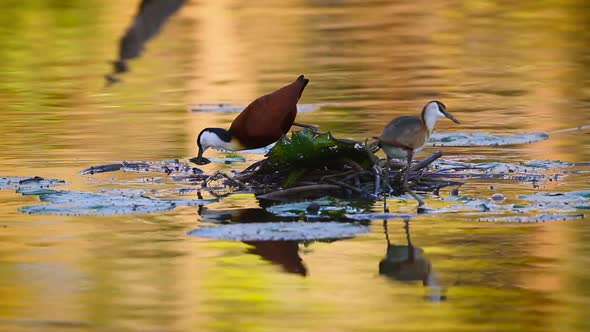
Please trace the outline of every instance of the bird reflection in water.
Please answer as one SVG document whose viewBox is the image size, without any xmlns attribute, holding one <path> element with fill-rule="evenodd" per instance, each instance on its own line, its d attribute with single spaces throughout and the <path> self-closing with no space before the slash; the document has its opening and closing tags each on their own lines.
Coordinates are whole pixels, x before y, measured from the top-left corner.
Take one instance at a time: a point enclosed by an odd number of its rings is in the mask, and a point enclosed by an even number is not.
<svg viewBox="0 0 590 332">
<path fill-rule="evenodd" d="M 433 271 L 430 261 L 424 256 L 424 252 L 422 248 L 414 246 L 411 241 L 409 223 L 409 219 L 405 219 L 404 223 L 407 245 L 398 245 L 392 244 L 389 237 L 387 220 L 382 221 L 385 235 L 387 242 L 387 247 L 386 256 L 379 262 L 379 273 L 399 281 L 422 281 L 422 284 L 428 288 L 428 292 L 427 299 L 431 301 L 442 301 L 446 300 L 444 288 L 439 284 Z"/>
<path fill-rule="evenodd" d="M 307 270 L 302 259 L 299 255 L 299 241 L 244 241 L 244 243 L 254 246 L 246 251 L 249 253 L 258 255 L 265 260 L 282 267 L 285 272 L 307 276 Z"/>
<path fill-rule="evenodd" d="M 303 263 L 302 259 L 299 255 L 299 245 L 300 241 L 243 241 L 243 243 L 250 245 L 246 252 L 260 256 L 264 260 L 281 267 L 286 272 L 296 274 L 303 276 L 307 276 L 307 269 Z M 203 221 L 231 223 L 237 223 L 260 222 L 261 220 L 276 221 L 281 220 L 262 208 L 224 209 L 216 210 L 201 206 L 198 211 L 201 216 Z"/>
</svg>

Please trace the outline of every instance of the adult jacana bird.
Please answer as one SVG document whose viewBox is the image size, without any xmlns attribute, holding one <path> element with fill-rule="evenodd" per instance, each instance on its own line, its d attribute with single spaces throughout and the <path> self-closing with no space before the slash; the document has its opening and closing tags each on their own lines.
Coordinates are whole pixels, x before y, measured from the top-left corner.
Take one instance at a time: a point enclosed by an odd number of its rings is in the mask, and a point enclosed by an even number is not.
<svg viewBox="0 0 590 332">
<path fill-rule="evenodd" d="M 269 94 L 259 97 L 248 105 L 234 120 L 228 130 L 221 128 L 205 128 L 199 134 L 197 140 L 198 150 L 197 164 L 202 164 L 208 162 L 203 160 L 203 152 L 209 148 L 233 151 L 261 148 L 275 142 L 288 132 L 292 125 L 316 129 L 314 126 L 302 124 L 294 122 L 297 114 L 297 103 L 309 81 L 302 74 L 293 82 Z"/>
<path fill-rule="evenodd" d="M 389 158 L 405 159 L 408 162 L 403 175 L 403 185 L 405 190 L 418 200 L 419 206 L 423 206 L 424 202 L 407 186 L 408 174 L 414 154 L 420 151 L 428 141 L 436 123 L 439 118 L 448 118 L 456 123 L 460 123 L 455 117 L 448 112 L 445 105 L 439 101 L 429 101 L 422 110 L 421 116 L 401 116 L 394 119 L 384 127 L 382 134 L 378 137 L 373 137 L 378 140 L 379 145 L 387 156 L 389 162 Z"/>
</svg>

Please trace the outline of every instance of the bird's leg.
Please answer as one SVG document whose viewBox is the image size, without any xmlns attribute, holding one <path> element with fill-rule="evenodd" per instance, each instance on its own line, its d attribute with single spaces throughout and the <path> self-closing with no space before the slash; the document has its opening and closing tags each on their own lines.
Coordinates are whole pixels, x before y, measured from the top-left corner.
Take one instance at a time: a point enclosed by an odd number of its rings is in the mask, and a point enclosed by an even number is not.
<svg viewBox="0 0 590 332">
<path fill-rule="evenodd" d="M 383 228 L 385 236 L 387 242 L 387 246 L 388 248 L 391 247 L 391 243 L 389 238 L 388 229 L 388 223 L 387 219 L 384 219 L 383 222 Z"/>
<path fill-rule="evenodd" d="M 304 128 L 307 128 L 311 130 L 315 133 L 317 133 L 319 126 L 312 125 L 299 123 L 297 122 L 293 122 L 293 125 L 296 126 Z"/>
<path fill-rule="evenodd" d="M 379 198 L 380 192 L 383 196 L 383 201 L 384 199 L 383 206 L 384 212 L 389 212 L 387 207 L 387 203 L 388 187 L 390 188 L 388 181 L 388 173 L 387 169 L 382 168 L 377 161 L 373 166 L 373 170 L 375 173 L 375 185 L 374 196 Z M 383 182 L 383 185 L 380 184 Z"/>
<path fill-rule="evenodd" d="M 383 185 L 384 207 L 384 212 L 389 212 L 389 209 L 387 205 L 387 198 L 389 194 L 393 190 L 390 184 L 390 171 L 391 163 L 390 158 L 386 156 L 386 159 L 385 168 L 383 171 L 383 180 L 384 184 Z"/>
<path fill-rule="evenodd" d="M 382 177 L 380 169 L 378 165 L 374 164 L 373 169 L 375 173 L 375 188 L 374 195 L 377 196 L 378 196 L 380 189 L 381 185 L 380 184 L 381 179 L 382 181 Z"/>
<path fill-rule="evenodd" d="M 387 189 L 387 193 L 392 192 L 394 191 L 390 183 L 390 170 L 392 165 L 391 164 L 391 160 L 390 158 L 386 156 L 386 160 L 384 174 L 384 189 Z"/>
<path fill-rule="evenodd" d="M 413 157 L 413 151 L 408 151 L 407 156 L 407 165 L 404 171 L 403 186 L 404 189 L 414 198 L 418 201 L 418 207 L 420 208 L 424 205 L 424 201 L 417 194 L 412 191 L 408 185 L 409 170 L 410 170 Z"/>
<path fill-rule="evenodd" d="M 408 260 L 412 262 L 415 260 L 415 251 L 412 243 L 410 234 L 409 225 L 410 219 L 405 217 L 404 222 L 404 227 L 406 235 L 406 238 L 408 246 Z"/>
</svg>

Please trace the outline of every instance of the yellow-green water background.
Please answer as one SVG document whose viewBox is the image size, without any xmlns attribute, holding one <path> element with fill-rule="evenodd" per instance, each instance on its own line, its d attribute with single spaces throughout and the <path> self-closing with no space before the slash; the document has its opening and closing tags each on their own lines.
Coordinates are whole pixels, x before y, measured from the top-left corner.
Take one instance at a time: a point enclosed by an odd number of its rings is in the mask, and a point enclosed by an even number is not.
<svg viewBox="0 0 590 332">
<path fill-rule="evenodd" d="M 119 174 L 87 178 L 77 173 L 86 167 L 123 160 L 157 160 L 195 156 L 195 135 L 206 126 L 228 126 L 235 114 L 191 113 L 190 104 L 210 102 L 246 102 L 289 82 L 303 72 L 311 80 L 302 97 L 302 103 L 328 105 L 317 111 L 299 114 L 299 121 L 317 124 L 339 136 L 359 139 L 376 135 L 393 116 L 418 112 L 427 100 L 440 98 L 463 124 L 440 121 L 438 131 L 482 131 L 506 134 L 567 128 L 590 123 L 590 9 L 586 1 L 356 1 L 190 1 L 170 21 L 123 78 L 124 82 L 105 89 L 103 75 L 111 70 L 109 62 L 116 57 L 118 43 L 136 11 L 137 1 L 3 1 L 0 5 L 0 175 L 40 176 L 67 179 L 69 188 L 93 191 L 110 186 L 102 181 L 134 179 L 137 175 Z M 371 233 L 332 243 L 313 243 L 299 250 L 309 276 L 293 275 L 247 251 L 250 246 L 240 242 L 213 241 L 186 236 L 186 232 L 200 225 L 195 206 L 155 214 L 89 217 L 21 215 L 17 208 L 38 202 L 38 198 L 0 190 L 0 331 L 584 331 L 590 329 L 590 228 L 585 220 L 539 224 L 501 224 L 477 222 L 478 213 L 424 215 L 412 220 L 412 241 L 422 249 L 447 291 L 448 301 L 433 303 L 425 300 L 426 289 L 418 282 L 404 283 L 379 275 L 378 267 L 387 247 L 379 220 L 371 223 Z M 587 130 L 556 135 L 549 140 L 523 146 L 455 148 L 444 149 L 446 157 L 514 161 L 537 159 L 590 161 L 590 136 Z M 540 189 L 516 182 L 468 181 L 461 191 L 486 197 L 501 191 L 510 201 L 520 193 L 589 189 L 588 175 L 572 175 L 557 183 L 544 183 Z M 240 209 L 257 205 L 252 196 L 238 196 L 208 207 Z M 403 244 L 406 238 L 400 221 L 389 222 L 391 241 Z M 393 203 L 392 211 L 409 209 L 405 203 Z M 207 170 L 237 166 L 208 165 Z"/>
</svg>

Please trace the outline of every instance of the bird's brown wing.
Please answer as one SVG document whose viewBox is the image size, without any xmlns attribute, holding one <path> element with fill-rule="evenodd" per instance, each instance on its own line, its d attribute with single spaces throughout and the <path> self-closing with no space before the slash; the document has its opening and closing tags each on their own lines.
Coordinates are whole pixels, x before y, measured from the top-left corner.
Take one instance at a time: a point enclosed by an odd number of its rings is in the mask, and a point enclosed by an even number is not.
<svg viewBox="0 0 590 332">
<path fill-rule="evenodd" d="M 382 135 L 378 138 L 381 142 L 395 146 L 401 147 L 407 149 L 415 149 L 423 146 L 428 137 L 426 128 L 424 126 L 420 118 L 413 116 L 403 116 L 395 119 L 388 124 L 384 129 Z"/>
<path fill-rule="evenodd" d="M 244 145 L 248 148 L 257 148 L 265 146 L 275 142 L 285 133 L 287 133 L 294 121 L 297 113 L 296 105 L 303 90 L 308 81 L 301 76 L 296 81 L 273 92 L 258 98 L 246 107 L 231 124 L 229 131 Z"/>
</svg>

